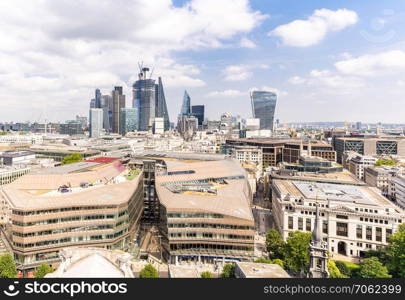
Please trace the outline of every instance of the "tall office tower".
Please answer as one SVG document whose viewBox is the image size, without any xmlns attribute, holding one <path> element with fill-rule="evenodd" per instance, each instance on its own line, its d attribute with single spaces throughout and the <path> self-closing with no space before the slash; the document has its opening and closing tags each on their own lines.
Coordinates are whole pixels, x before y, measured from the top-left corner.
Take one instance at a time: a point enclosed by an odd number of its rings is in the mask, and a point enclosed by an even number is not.
<svg viewBox="0 0 405 300">
<path fill-rule="evenodd" d="M 113 125 L 112 119 L 113 115 L 112 110 L 113 106 L 112 97 L 109 95 L 102 95 L 101 98 L 101 107 L 103 110 L 103 127 L 107 133 L 112 131 L 112 123 Z"/>
<path fill-rule="evenodd" d="M 136 108 L 121 108 L 120 113 L 120 119 L 121 117 L 120 124 L 120 135 L 124 135 L 129 132 L 137 130 L 138 116 L 138 112 Z"/>
<path fill-rule="evenodd" d="M 169 116 L 166 103 L 163 86 L 162 82 L 161 77 L 158 77 L 158 83 L 156 86 L 156 113 L 155 117 L 158 118 L 163 118 L 164 127 L 164 131 L 168 131 L 170 128 L 170 123 Z"/>
<path fill-rule="evenodd" d="M 147 77 L 148 68 L 142 68 L 140 73 L 138 75 L 139 79 L 133 84 L 133 107 L 138 109 L 138 130 L 143 131 L 147 131 L 152 130 L 154 124 L 153 123 L 155 118 L 163 118 L 165 130 L 169 130 L 170 124 L 168 112 L 161 79 L 158 80 L 158 84 L 155 84 L 155 80 Z"/>
<path fill-rule="evenodd" d="M 91 99 L 89 106 L 91 108 L 89 109 L 96 108 L 95 103 L 95 99 Z"/>
<path fill-rule="evenodd" d="M 103 110 L 99 108 L 94 108 L 90 109 L 90 137 L 95 138 L 101 137 L 100 136 L 102 131 L 103 125 Z"/>
<path fill-rule="evenodd" d="M 120 110 L 121 108 L 125 108 L 125 95 L 123 95 L 123 91 L 121 86 L 116 86 L 112 92 L 112 132 L 117 133 L 121 132 L 120 131 Z"/>
<path fill-rule="evenodd" d="M 202 126 L 204 119 L 205 106 L 203 105 L 193 105 L 191 108 L 191 114 L 198 119 L 198 126 Z"/>
<path fill-rule="evenodd" d="M 277 96 L 275 93 L 267 91 L 253 91 L 251 94 L 251 100 L 253 115 L 254 118 L 260 119 L 260 129 L 266 129 L 273 130 L 273 125 L 275 109 L 277 100 Z"/>
<path fill-rule="evenodd" d="M 189 95 L 186 90 L 185 90 L 183 98 L 183 101 L 181 109 L 180 115 L 185 115 L 187 116 L 191 114 L 191 99 Z"/>
<path fill-rule="evenodd" d="M 102 95 L 101 94 L 100 89 L 97 88 L 95 91 L 95 108 L 101 108 L 101 99 Z"/>
</svg>

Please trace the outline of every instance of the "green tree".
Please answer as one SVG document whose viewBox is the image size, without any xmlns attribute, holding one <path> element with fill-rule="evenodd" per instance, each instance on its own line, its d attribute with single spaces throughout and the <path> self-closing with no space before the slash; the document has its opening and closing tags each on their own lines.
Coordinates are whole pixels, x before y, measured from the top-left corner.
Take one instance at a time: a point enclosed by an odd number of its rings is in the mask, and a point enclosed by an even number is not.
<svg viewBox="0 0 405 300">
<path fill-rule="evenodd" d="M 390 278 L 392 277 L 388 273 L 387 267 L 383 266 L 381 262 L 375 257 L 370 257 L 372 258 L 366 258 L 360 266 L 360 268 L 356 275 L 361 278 Z"/>
<path fill-rule="evenodd" d="M 328 261 L 328 265 L 329 277 L 332 278 L 344 278 L 347 277 L 343 274 L 341 272 L 337 266 L 336 267 L 335 261 L 329 259 Z"/>
<path fill-rule="evenodd" d="M 211 272 L 207 271 L 201 273 L 201 278 L 213 278 L 213 274 Z"/>
<path fill-rule="evenodd" d="M 222 273 L 221 274 L 221 278 L 234 278 L 235 276 L 235 265 L 233 264 L 226 264 L 223 269 Z"/>
<path fill-rule="evenodd" d="M 83 160 L 83 156 L 79 153 L 73 153 L 73 154 L 65 156 L 62 162 L 61 163 L 62 165 L 69 164 L 81 161 Z"/>
<path fill-rule="evenodd" d="M 17 276 L 17 272 L 15 262 L 11 254 L 7 253 L 0 256 L 0 278 L 14 278 Z"/>
<path fill-rule="evenodd" d="M 254 261 L 256 263 L 262 263 L 273 264 L 277 264 L 281 267 L 284 268 L 284 262 L 280 259 L 274 259 L 272 260 L 264 258 L 259 258 Z"/>
<path fill-rule="evenodd" d="M 341 261 L 335 261 L 335 264 L 338 269 L 339 269 L 340 273 L 346 277 L 356 277 L 356 274 L 360 267 L 359 265 L 354 263 Z"/>
<path fill-rule="evenodd" d="M 283 268 L 284 270 L 285 266 L 284 262 L 280 259 L 273 259 L 272 262 L 273 264 L 277 264 L 278 265 L 282 268 Z"/>
<path fill-rule="evenodd" d="M 388 267 L 392 275 L 397 278 L 405 278 L 405 223 L 399 226 L 398 231 L 391 236 L 389 240 L 389 245 L 387 250 L 388 260 Z"/>
<path fill-rule="evenodd" d="M 267 232 L 266 237 L 266 247 L 269 254 L 269 257 L 273 259 L 277 258 L 278 259 L 282 259 L 284 258 L 283 253 L 283 249 L 285 245 L 285 243 L 283 239 L 277 230 L 273 229 L 272 229 Z"/>
<path fill-rule="evenodd" d="M 297 273 L 302 271 L 306 271 L 309 264 L 309 247 L 311 239 L 311 233 L 303 232 L 299 231 L 290 232 L 288 239 L 287 240 L 284 249 L 284 257 L 285 255 L 284 261 L 286 264 L 287 268 Z"/>
<path fill-rule="evenodd" d="M 273 263 L 272 260 L 264 258 L 258 258 L 253 262 L 258 263 L 264 263 L 271 264 Z"/>
<path fill-rule="evenodd" d="M 154 266 L 150 264 L 148 264 L 140 271 L 139 278 L 158 278 L 159 276 L 158 272 Z"/>
<path fill-rule="evenodd" d="M 47 264 L 43 263 L 36 269 L 35 274 L 35 278 L 44 278 L 46 274 L 54 272 L 51 266 Z"/>
</svg>

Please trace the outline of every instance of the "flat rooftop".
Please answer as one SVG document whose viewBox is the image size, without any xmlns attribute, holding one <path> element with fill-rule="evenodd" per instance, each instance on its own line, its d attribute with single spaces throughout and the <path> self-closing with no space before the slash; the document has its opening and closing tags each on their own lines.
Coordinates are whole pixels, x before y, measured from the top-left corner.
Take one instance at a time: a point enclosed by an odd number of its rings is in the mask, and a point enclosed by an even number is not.
<svg viewBox="0 0 405 300">
<path fill-rule="evenodd" d="M 346 170 L 341 171 L 343 172 L 323 173 L 301 172 L 296 173 L 298 175 L 291 176 L 286 174 L 282 174 L 272 173 L 272 177 L 275 178 L 294 180 L 312 181 L 329 182 L 334 182 L 344 184 L 365 185 L 365 183 L 356 178 L 353 174 Z M 337 165 L 332 165 L 335 167 Z"/>
<path fill-rule="evenodd" d="M 246 278 L 290 278 L 290 275 L 282 268 L 276 264 L 257 263 L 251 262 L 238 262 L 236 263 L 239 268 L 244 274 Z"/>
<path fill-rule="evenodd" d="M 280 192 L 284 197 L 288 194 L 292 197 L 298 199 L 302 197 L 305 199 L 317 201 L 317 200 L 333 202 L 338 205 L 344 205 L 357 204 L 377 208 L 390 208 L 392 212 L 393 210 L 400 214 L 404 214 L 404 211 L 396 206 L 386 198 L 382 196 L 377 188 L 366 186 L 361 186 L 337 184 L 329 183 L 309 182 L 286 180 L 273 180 L 273 184 Z"/>
<path fill-rule="evenodd" d="M 156 177 L 156 188 L 161 204 L 165 206 L 168 211 L 203 211 L 212 212 L 246 220 L 250 222 L 254 221 L 250 205 L 250 189 L 246 177 L 246 171 L 241 167 L 239 163 L 233 160 L 228 159 L 217 161 L 192 162 L 181 164 L 168 164 L 168 175 L 161 175 Z M 176 185 L 193 185 L 197 186 L 212 181 L 217 194 L 197 193 L 178 193 L 174 192 L 171 186 Z M 224 180 L 224 184 L 218 184 L 217 180 Z"/>
</svg>

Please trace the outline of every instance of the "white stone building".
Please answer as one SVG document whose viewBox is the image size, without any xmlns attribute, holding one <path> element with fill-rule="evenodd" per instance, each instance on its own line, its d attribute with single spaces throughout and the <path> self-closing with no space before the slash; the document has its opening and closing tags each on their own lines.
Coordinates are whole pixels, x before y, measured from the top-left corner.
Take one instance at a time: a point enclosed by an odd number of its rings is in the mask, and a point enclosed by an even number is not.
<svg viewBox="0 0 405 300">
<path fill-rule="evenodd" d="M 328 246 L 328 250 L 332 256 L 341 255 L 355 258 L 363 256 L 366 251 L 373 249 L 378 249 L 387 245 L 389 236 L 393 234 L 401 223 L 405 221 L 405 211 L 395 205 L 380 194 L 376 188 L 364 186 L 284 180 L 272 180 L 272 207 L 275 226 L 285 240 L 288 236 L 289 232 L 298 230 L 309 232 L 313 230 L 317 201 L 320 205 L 320 209 L 323 231 L 323 238 Z"/>
</svg>

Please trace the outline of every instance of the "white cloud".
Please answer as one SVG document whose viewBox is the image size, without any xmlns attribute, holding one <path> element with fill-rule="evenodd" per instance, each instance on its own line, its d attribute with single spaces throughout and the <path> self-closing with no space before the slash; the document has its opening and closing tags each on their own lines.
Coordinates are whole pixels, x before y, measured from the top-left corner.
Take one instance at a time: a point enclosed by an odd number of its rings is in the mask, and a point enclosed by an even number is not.
<svg viewBox="0 0 405 300">
<path fill-rule="evenodd" d="M 248 0 L 190 0 L 179 6 L 175 6 L 172 0 L 80 0 L 74 1 L 62 0 L 58 1 L 40 0 L 25 1 L 21 0 L 2 0 L 0 7 L 0 35 L 2 39 L 0 46 L 0 98 L 9 101 L 21 115 L 14 116 L 0 112 L 0 119 L 10 120 L 16 117 L 30 118 L 32 106 L 46 102 L 64 114 L 60 116 L 56 113 L 50 115 L 64 119 L 72 117 L 77 113 L 85 113 L 88 108 L 88 102 L 93 95 L 95 87 L 101 87 L 108 93 L 117 82 L 125 87 L 129 105 L 131 96 L 130 87 L 138 72 L 138 61 L 143 61 L 150 67 L 155 66 L 154 77 L 162 76 L 165 87 L 196 87 L 206 85 L 200 77 L 200 71 L 197 65 L 181 63 L 172 59 L 173 51 L 222 47 L 235 44 L 235 40 L 247 34 L 267 17 L 251 8 Z"/>
<path fill-rule="evenodd" d="M 245 80 L 251 77 L 252 75 L 253 74 L 249 71 L 251 67 L 244 65 L 230 65 L 225 68 L 223 72 L 224 78 L 227 81 L 240 81 Z"/>
<path fill-rule="evenodd" d="M 299 47 L 308 47 L 317 44 L 324 39 L 329 32 L 339 31 L 358 22 L 358 17 L 356 12 L 346 9 L 339 9 L 335 11 L 327 9 L 319 9 L 314 11 L 312 15 L 307 20 L 296 20 L 284 25 L 279 26 L 269 33 L 270 36 L 280 37 L 283 45 Z"/>
<path fill-rule="evenodd" d="M 226 67 L 223 71 L 224 80 L 229 81 L 242 81 L 251 78 L 253 74 L 251 70 L 258 69 L 268 69 L 271 67 L 267 64 L 253 64 L 249 65 L 230 65 Z"/>
<path fill-rule="evenodd" d="M 206 97 L 232 97 L 247 96 L 248 94 L 247 92 L 239 91 L 241 90 L 227 89 L 229 90 L 219 91 L 214 91 L 207 94 Z"/>
<path fill-rule="evenodd" d="M 249 39 L 245 37 L 240 40 L 240 47 L 247 48 L 255 48 L 256 46 L 256 44 L 252 41 Z"/>
<path fill-rule="evenodd" d="M 290 78 L 289 78 L 288 82 L 292 84 L 297 85 L 306 83 L 306 79 L 299 76 L 294 76 Z"/>
<path fill-rule="evenodd" d="M 352 58 L 336 62 L 335 66 L 338 71 L 344 74 L 362 76 L 373 76 L 391 74 L 396 72 L 405 70 L 405 52 L 398 50 L 394 50 L 390 51 L 374 54 L 360 56 L 356 58 Z"/>
<path fill-rule="evenodd" d="M 316 79 L 318 84 L 319 83 L 325 86 L 331 88 L 337 88 L 346 89 L 359 88 L 365 86 L 365 83 L 361 79 L 354 77 L 341 76 L 341 75 L 333 73 L 328 70 L 313 70 L 309 73 L 311 77 Z"/>
</svg>

